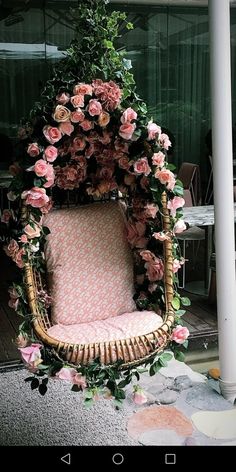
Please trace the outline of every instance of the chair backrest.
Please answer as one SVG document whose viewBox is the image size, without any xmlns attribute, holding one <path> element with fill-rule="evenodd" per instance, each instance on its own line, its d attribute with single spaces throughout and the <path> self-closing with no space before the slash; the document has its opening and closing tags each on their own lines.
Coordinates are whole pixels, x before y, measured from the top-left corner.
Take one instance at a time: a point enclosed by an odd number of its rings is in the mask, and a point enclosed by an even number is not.
<svg viewBox="0 0 236 472">
<path fill-rule="evenodd" d="M 201 189 L 200 170 L 199 165 L 191 163 L 185 162 L 181 164 L 181 166 L 178 173 L 177 178 L 182 181 L 184 189 L 186 190 L 190 190 L 192 198 L 193 205 L 199 205 L 201 202 Z"/>
<path fill-rule="evenodd" d="M 52 310 L 52 323 L 70 324 L 94 321 L 116 316 L 128 312 L 134 311 L 136 307 L 133 298 L 134 293 L 133 274 L 133 262 L 132 253 L 125 234 L 125 223 L 123 211 L 121 210 L 118 202 L 110 202 L 108 203 L 95 203 L 75 208 L 55 210 L 46 215 L 44 223 L 51 231 L 47 238 L 45 254 L 47 266 L 47 271 L 50 275 L 51 294 L 53 299 Z"/>
<path fill-rule="evenodd" d="M 183 193 L 183 197 L 185 201 L 185 207 L 192 207 L 193 205 L 192 197 L 191 192 L 189 189 L 184 189 Z"/>
</svg>

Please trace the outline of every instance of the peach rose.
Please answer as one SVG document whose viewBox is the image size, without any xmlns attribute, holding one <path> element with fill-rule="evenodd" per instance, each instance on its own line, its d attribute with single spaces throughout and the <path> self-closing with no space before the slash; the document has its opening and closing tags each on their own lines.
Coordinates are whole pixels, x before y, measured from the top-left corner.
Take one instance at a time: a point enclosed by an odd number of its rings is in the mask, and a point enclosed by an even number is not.
<svg viewBox="0 0 236 472">
<path fill-rule="evenodd" d="M 24 266 L 24 262 L 22 258 L 24 254 L 25 256 L 25 252 L 24 248 L 23 248 L 19 250 L 16 254 L 13 260 L 14 260 L 16 264 L 19 268 L 23 268 Z"/>
<path fill-rule="evenodd" d="M 81 151 L 85 148 L 86 144 L 86 143 L 83 137 L 81 136 L 79 136 L 73 139 L 73 149 L 76 151 Z"/>
<path fill-rule="evenodd" d="M 150 262 L 154 260 L 155 259 L 155 255 L 150 251 L 148 250 L 144 250 L 140 252 L 140 256 L 143 257 L 141 258 L 147 262 Z"/>
<path fill-rule="evenodd" d="M 129 157 L 121 157 L 118 161 L 119 167 L 126 170 L 129 170 L 130 166 L 131 168 L 132 161 L 130 162 L 128 158 Z"/>
<path fill-rule="evenodd" d="M 154 238 L 162 242 L 166 240 L 170 240 L 170 236 L 164 232 L 154 232 L 153 235 Z"/>
<path fill-rule="evenodd" d="M 4 250 L 9 257 L 14 258 L 16 254 L 19 249 L 19 246 L 16 240 L 12 239 L 11 239 L 9 244 L 7 245 L 9 246 L 4 246 Z"/>
<path fill-rule="evenodd" d="M 44 156 L 48 162 L 54 162 L 56 159 L 58 155 L 58 151 L 56 147 L 51 145 L 46 148 L 44 152 Z"/>
<path fill-rule="evenodd" d="M 151 170 L 151 169 L 148 163 L 147 157 L 143 157 L 139 159 L 134 163 L 134 172 L 137 174 L 143 174 L 146 176 L 150 174 Z"/>
<path fill-rule="evenodd" d="M 27 153 L 32 157 L 35 157 L 39 155 L 40 153 L 40 149 L 37 143 L 35 142 L 30 144 L 29 144 L 27 149 Z"/>
<path fill-rule="evenodd" d="M 58 122 L 64 122 L 69 120 L 71 111 L 66 107 L 62 105 L 57 105 L 55 109 L 53 114 L 52 115 L 53 119 Z"/>
<path fill-rule="evenodd" d="M 119 129 L 119 134 L 123 139 L 127 140 L 131 140 L 133 134 L 136 128 L 136 124 L 133 124 L 129 122 L 122 124 Z"/>
<path fill-rule="evenodd" d="M 98 118 L 98 122 L 99 126 L 104 127 L 106 127 L 110 121 L 110 114 L 108 112 L 102 111 L 99 116 Z"/>
<path fill-rule="evenodd" d="M 171 337 L 172 341 L 174 341 L 178 344 L 183 344 L 188 337 L 190 333 L 189 332 L 188 328 L 181 325 L 177 325 L 175 329 L 172 331 L 172 335 Z"/>
<path fill-rule="evenodd" d="M 73 383 L 73 380 L 75 376 L 77 373 L 76 369 L 74 368 L 67 367 L 63 367 L 56 373 L 55 377 L 62 380 L 65 380 L 69 381 Z"/>
<path fill-rule="evenodd" d="M 43 129 L 43 133 L 48 142 L 50 142 L 50 144 L 53 144 L 57 142 L 61 139 L 62 135 L 60 130 L 58 128 L 50 126 L 51 125 L 46 125 Z"/>
</svg>

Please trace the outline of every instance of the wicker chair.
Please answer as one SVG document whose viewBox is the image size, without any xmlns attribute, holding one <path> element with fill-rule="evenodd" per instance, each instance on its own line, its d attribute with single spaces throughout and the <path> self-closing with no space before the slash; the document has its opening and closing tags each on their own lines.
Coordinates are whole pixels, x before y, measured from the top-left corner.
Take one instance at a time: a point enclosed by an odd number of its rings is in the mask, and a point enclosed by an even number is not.
<svg viewBox="0 0 236 472">
<path fill-rule="evenodd" d="M 55 336 L 55 320 L 53 322 L 50 316 L 40 304 L 38 295 L 45 286 L 45 281 L 40 273 L 35 270 L 29 262 L 25 266 L 25 281 L 27 289 L 28 302 L 33 316 L 33 329 L 37 338 L 43 343 L 51 349 L 51 353 L 64 361 L 74 365 L 86 365 L 96 358 L 99 358 L 102 363 L 108 365 L 121 361 L 121 368 L 142 363 L 149 359 L 157 353 L 163 350 L 169 342 L 172 326 L 174 322 L 174 311 L 172 306 L 173 292 L 173 267 L 172 244 L 172 240 L 165 240 L 164 243 L 164 279 L 166 306 L 160 322 L 160 316 L 156 314 L 156 327 L 154 322 L 151 330 L 147 330 L 144 325 L 143 331 L 134 328 L 134 334 L 131 332 L 126 336 L 103 337 L 99 341 L 99 335 L 95 337 L 96 339 L 85 342 L 81 341 L 79 334 L 77 341 L 74 336 L 75 331 L 80 328 L 84 330 L 86 323 L 77 322 L 71 322 L 70 327 L 72 334 L 71 340 L 62 336 Z M 162 219 L 163 229 L 168 231 L 170 227 L 170 220 L 167 205 L 166 193 L 162 193 Z M 56 209 L 51 212 L 51 222 L 53 219 L 53 214 L 57 215 L 57 225 L 60 220 L 60 212 L 65 211 Z M 60 322 L 56 329 L 68 330 L 68 324 L 62 325 Z M 101 319 L 96 323 L 107 323 L 107 317 Z M 113 208 L 117 205 L 113 202 L 108 204 L 107 208 Z M 22 219 L 26 218 L 27 209 L 25 208 L 22 214 Z M 116 315 L 108 320 L 115 321 L 120 317 Z M 63 252 L 63 247 L 60 245 L 57 255 Z M 93 204 L 96 205 L 104 205 L 102 209 L 106 208 L 107 203 Z M 127 313 L 124 319 L 124 325 L 129 318 Z M 76 284 L 76 280 L 72 278 L 72 285 Z M 90 327 L 93 326 L 94 320 L 89 322 Z M 66 271 L 66 267 L 62 267 L 62 272 Z M 49 228 L 51 223 L 47 221 Z M 103 258 L 108 257 L 104 253 Z M 72 214 L 73 220 L 75 213 Z M 47 258 L 47 249 L 45 253 Z M 109 294 L 109 287 L 107 291 Z M 132 324 L 135 326 L 136 322 Z"/>
</svg>

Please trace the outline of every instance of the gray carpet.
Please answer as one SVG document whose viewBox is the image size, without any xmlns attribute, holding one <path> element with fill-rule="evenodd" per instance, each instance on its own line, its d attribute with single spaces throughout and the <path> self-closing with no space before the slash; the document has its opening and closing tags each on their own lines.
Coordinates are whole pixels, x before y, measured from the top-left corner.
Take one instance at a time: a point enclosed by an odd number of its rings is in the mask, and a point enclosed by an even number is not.
<svg viewBox="0 0 236 472">
<path fill-rule="evenodd" d="M 116 410 L 112 401 L 108 400 L 99 400 L 94 407 L 88 409 L 83 406 L 82 394 L 70 392 L 70 385 L 66 382 L 51 380 L 48 392 L 42 398 L 37 391 L 31 391 L 30 385 L 25 383 L 24 379 L 29 375 L 25 369 L 6 372 L 0 372 L 0 445 L 42 446 L 55 445 L 103 445 L 134 445 L 138 444 L 127 435 L 126 426 L 129 416 L 133 415 L 134 407 L 128 400 L 122 409 Z"/>
</svg>

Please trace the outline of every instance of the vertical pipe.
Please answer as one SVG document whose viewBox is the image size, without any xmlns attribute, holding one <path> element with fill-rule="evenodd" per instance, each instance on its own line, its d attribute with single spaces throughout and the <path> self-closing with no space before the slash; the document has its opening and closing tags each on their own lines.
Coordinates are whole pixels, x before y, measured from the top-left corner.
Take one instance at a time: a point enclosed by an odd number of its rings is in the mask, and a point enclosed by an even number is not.
<svg viewBox="0 0 236 472">
<path fill-rule="evenodd" d="M 220 383 L 222 395 L 233 402 L 236 398 L 236 295 L 235 262 L 234 219 L 233 193 L 232 132 L 231 85 L 230 42 L 230 0 L 209 0 L 210 51 L 211 83 L 212 138 L 213 150 L 213 178 L 214 190 L 215 224 L 216 263 L 217 293 L 218 328 L 219 338 L 219 353 L 221 377 Z"/>
</svg>

